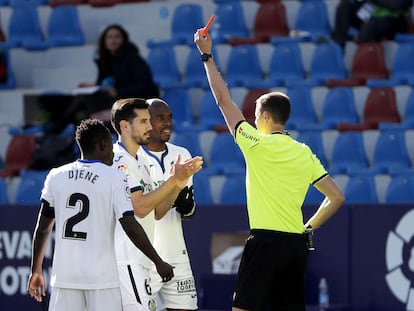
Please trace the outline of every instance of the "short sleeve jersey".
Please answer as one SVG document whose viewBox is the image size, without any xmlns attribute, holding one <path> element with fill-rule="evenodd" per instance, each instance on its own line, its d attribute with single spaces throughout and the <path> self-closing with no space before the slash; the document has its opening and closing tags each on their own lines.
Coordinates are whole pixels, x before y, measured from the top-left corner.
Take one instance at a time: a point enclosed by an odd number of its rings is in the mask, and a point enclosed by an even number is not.
<svg viewBox="0 0 414 311">
<path fill-rule="evenodd" d="M 307 145 L 301 143 L 282 133 L 276 133 L 265 135 L 260 134 L 257 130 L 246 121 L 242 121 L 235 128 L 235 139 L 245 158 L 246 164 L 246 183 L 247 205 L 250 225 L 251 229 L 265 229 L 296 233 L 303 233 L 303 222 L 302 207 L 309 185 L 315 183 L 328 174 L 316 156 Z"/>
<path fill-rule="evenodd" d="M 160 256 L 169 263 L 177 263 L 188 262 L 189 260 L 185 243 L 182 226 L 181 214 L 176 211 L 175 208 L 171 208 L 160 220 L 156 220 L 155 223 L 154 246 Z M 149 158 L 151 175 L 156 188 L 163 184 L 171 175 L 172 169 L 180 153 L 182 161 L 191 158 L 189 151 L 185 148 L 168 143 L 166 143 L 166 150 L 158 156 L 144 147 L 140 148 L 140 152 Z M 187 186 L 192 186 L 192 178 L 190 178 Z"/>
<path fill-rule="evenodd" d="M 124 173 L 127 179 L 131 192 L 140 191 L 145 194 L 153 190 L 153 183 L 150 174 L 148 159 L 144 156 L 132 156 L 120 142 L 114 143 L 114 157 L 113 166 Z M 136 248 L 127 236 L 120 225 L 116 227 L 115 242 L 117 259 L 120 264 L 127 264 L 133 262 L 137 262 L 148 269 L 153 265 L 149 258 Z M 154 225 L 155 219 L 153 210 L 148 215 L 143 218 L 135 217 L 143 228 L 151 242 L 153 241 L 154 233 Z"/>
<path fill-rule="evenodd" d="M 124 176 L 113 168 L 100 162 L 79 160 L 72 163 L 51 170 L 46 178 L 41 197 L 54 208 L 55 218 L 55 247 L 51 279 L 51 286 L 56 287 L 78 289 L 102 289 L 118 287 L 119 285 L 116 260 L 114 250 L 114 235 L 115 225 L 125 212 L 132 213 L 129 188 Z"/>
</svg>

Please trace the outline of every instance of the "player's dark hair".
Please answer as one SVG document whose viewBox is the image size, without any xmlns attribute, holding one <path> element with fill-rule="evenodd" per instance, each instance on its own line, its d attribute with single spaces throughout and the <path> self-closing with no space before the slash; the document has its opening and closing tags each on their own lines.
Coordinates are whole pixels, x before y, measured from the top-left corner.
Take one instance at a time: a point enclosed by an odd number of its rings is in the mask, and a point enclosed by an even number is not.
<svg viewBox="0 0 414 311">
<path fill-rule="evenodd" d="M 280 92 L 270 92 L 259 97 L 258 102 L 261 106 L 261 112 L 266 111 L 270 114 L 272 118 L 275 123 L 286 124 L 287 120 L 289 119 L 291 106 L 290 100 L 287 95 Z"/>
<path fill-rule="evenodd" d="M 121 133 L 120 126 L 120 121 L 125 120 L 131 122 L 136 116 L 135 109 L 148 109 L 149 106 L 145 99 L 139 98 L 128 98 L 126 99 L 120 99 L 115 102 L 112 107 L 111 112 L 111 123 L 116 132 L 119 134 Z"/>
<path fill-rule="evenodd" d="M 85 119 L 77 126 L 75 136 L 76 141 L 79 147 L 84 154 L 92 153 L 95 149 L 96 145 L 102 141 L 108 139 L 108 136 L 111 135 L 109 129 L 105 126 L 103 122 L 97 119 Z"/>
</svg>

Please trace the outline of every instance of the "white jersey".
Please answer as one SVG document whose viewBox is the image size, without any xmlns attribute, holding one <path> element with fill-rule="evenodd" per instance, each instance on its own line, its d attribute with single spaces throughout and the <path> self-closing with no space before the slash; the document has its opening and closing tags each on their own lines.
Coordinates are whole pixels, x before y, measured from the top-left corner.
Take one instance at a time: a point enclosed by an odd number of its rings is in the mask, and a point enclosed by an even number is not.
<svg viewBox="0 0 414 311">
<path fill-rule="evenodd" d="M 176 211 L 175 208 L 171 208 L 161 219 L 155 221 L 155 231 L 153 244 L 158 253 L 163 259 L 172 264 L 177 263 L 189 262 L 189 259 L 183 233 L 181 214 Z M 182 161 L 191 158 L 190 152 L 185 148 L 170 143 L 166 143 L 166 151 L 159 153 L 149 151 L 145 146 L 141 148 L 137 155 L 146 154 L 150 165 L 151 176 L 154 182 L 155 187 L 159 187 L 163 183 L 170 177 L 172 169 L 180 153 Z M 188 182 L 187 186 L 191 186 L 193 182 L 191 177 Z"/>
<path fill-rule="evenodd" d="M 113 147 L 114 155 L 113 166 L 124 173 L 127 178 L 131 193 L 137 191 L 141 191 L 145 194 L 152 190 L 153 190 L 152 181 L 149 170 L 149 165 L 146 157 L 142 156 L 132 157 L 122 144 L 118 141 Z M 115 247 L 117 258 L 119 264 L 128 264 L 132 262 L 138 263 L 147 268 L 151 268 L 153 264 L 151 260 L 139 250 L 134 245 L 126 235 L 124 231 L 120 225 L 116 226 L 115 243 Z M 140 223 L 147 235 L 149 240 L 152 242 L 154 237 L 154 226 L 155 218 L 154 211 L 151 211 L 148 215 L 143 218 L 135 217 L 139 223 Z"/>
<path fill-rule="evenodd" d="M 105 289 L 119 287 L 116 259 L 114 252 L 114 235 L 115 225 L 125 212 L 132 212 L 129 189 L 125 177 L 113 168 L 98 161 L 78 160 L 74 162 L 51 170 L 46 178 L 41 197 L 54 208 L 55 218 L 55 244 L 51 280 L 51 286 L 55 287 L 73 289 Z"/>
</svg>

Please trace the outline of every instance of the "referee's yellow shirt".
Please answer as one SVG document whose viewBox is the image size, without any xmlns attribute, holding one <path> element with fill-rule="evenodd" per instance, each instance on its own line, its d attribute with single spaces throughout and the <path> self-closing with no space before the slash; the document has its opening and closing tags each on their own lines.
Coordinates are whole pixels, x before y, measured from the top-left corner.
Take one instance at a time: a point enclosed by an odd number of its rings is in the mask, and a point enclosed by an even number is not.
<svg viewBox="0 0 414 311">
<path fill-rule="evenodd" d="M 303 224 L 302 205 L 309 186 L 326 176 L 327 172 L 308 146 L 293 139 L 288 135 L 277 133 L 265 135 L 259 134 L 257 130 L 247 122 L 243 121 L 236 126 L 235 139 L 245 157 L 246 165 L 246 183 L 247 205 L 250 227 L 252 229 L 265 229 L 296 233 L 304 232 Z"/>
</svg>

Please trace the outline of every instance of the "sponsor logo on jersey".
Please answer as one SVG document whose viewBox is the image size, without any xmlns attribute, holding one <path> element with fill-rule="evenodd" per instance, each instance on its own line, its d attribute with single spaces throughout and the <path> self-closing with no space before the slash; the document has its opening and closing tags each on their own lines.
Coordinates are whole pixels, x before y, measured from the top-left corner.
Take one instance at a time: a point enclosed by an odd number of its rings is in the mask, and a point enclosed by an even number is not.
<svg viewBox="0 0 414 311">
<path fill-rule="evenodd" d="M 245 138 L 249 140 L 251 140 L 255 142 L 258 142 L 259 140 L 256 136 L 249 134 L 245 132 L 242 126 L 239 126 L 239 127 L 238 131 L 240 135 L 241 135 Z"/>
<path fill-rule="evenodd" d="M 121 163 L 117 165 L 117 169 L 120 171 L 122 171 L 127 178 L 129 177 L 129 173 L 128 169 L 126 165 L 122 163 Z"/>
<path fill-rule="evenodd" d="M 174 282 L 176 283 L 176 287 L 177 293 L 181 293 L 192 292 L 196 290 L 195 287 L 194 279 L 190 278 L 191 279 L 182 280 Z"/>
</svg>

